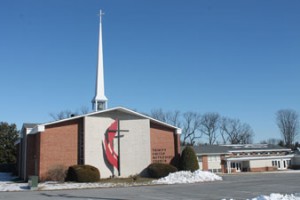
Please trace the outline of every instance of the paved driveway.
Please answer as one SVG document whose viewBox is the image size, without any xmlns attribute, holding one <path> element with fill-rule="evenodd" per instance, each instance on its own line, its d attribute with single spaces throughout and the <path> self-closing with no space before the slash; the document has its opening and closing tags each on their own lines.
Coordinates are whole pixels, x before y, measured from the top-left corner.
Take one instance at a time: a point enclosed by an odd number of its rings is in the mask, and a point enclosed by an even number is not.
<svg viewBox="0 0 300 200">
<path fill-rule="evenodd" d="M 147 186 L 123 188 L 116 188 L 73 190 L 49 191 L 12 192 L 0 192 L 0 199 L 13 200 L 17 199 L 28 200 L 36 199 L 47 200 L 55 199 L 62 200 L 68 200 L 72 199 L 79 200 L 119 200 L 142 199 L 154 200 L 159 199 L 167 200 L 180 199 L 196 199 L 211 200 L 215 199 L 219 200 L 224 198 L 228 199 L 233 198 L 237 200 L 242 199 L 252 198 L 263 194 L 268 195 L 271 193 L 279 193 L 283 194 L 300 193 L 300 173 L 272 173 L 252 174 L 227 175 L 223 176 L 224 181 L 192 184 Z"/>
</svg>

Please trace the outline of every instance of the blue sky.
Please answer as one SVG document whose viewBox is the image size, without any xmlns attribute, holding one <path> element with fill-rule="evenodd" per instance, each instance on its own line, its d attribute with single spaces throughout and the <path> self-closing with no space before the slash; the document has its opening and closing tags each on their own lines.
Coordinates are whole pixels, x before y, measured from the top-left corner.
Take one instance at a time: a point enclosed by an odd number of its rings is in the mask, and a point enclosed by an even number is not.
<svg viewBox="0 0 300 200">
<path fill-rule="evenodd" d="M 283 1 L 269 0 L 235 0 L 185 0 L 109 0 L 0 0 L 0 62 L 1 76 L 0 121 L 16 123 L 20 129 L 23 122 L 46 122 L 52 120 L 48 113 L 56 113 L 64 109 L 76 110 L 83 106 L 91 107 L 91 101 L 94 96 L 97 58 L 99 19 L 97 15 L 100 9 L 104 9 L 103 28 L 103 35 L 106 96 L 109 100 L 109 107 L 123 106 L 145 112 L 158 108 L 166 110 L 194 111 L 202 113 L 209 112 L 217 112 L 224 116 L 236 118 L 251 125 L 255 133 L 255 142 L 270 138 L 281 138 L 275 123 L 275 112 L 280 109 L 290 108 L 300 112 L 300 55 L 300 2 L 296 0 Z"/>
</svg>

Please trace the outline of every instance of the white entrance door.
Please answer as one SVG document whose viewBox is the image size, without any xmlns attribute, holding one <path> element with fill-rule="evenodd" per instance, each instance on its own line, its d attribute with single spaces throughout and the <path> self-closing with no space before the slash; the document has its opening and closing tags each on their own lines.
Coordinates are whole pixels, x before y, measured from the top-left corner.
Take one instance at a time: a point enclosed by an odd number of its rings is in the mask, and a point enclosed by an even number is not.
<svg viewBox="0 0 300 200">
<path fill-rule="evenodd" d="M 242 167 L 242 163 L 240 162 L 232 162 L 231 165 L 231 169 L 235 169 L 236 172 L 241 172 Z"/>
<path fill-rule="evenodd" d="M 288 160 L 273 160 L 272 163 L 272 165 L 277 167 L 278 170 L 284 170 L 288 168 L 289 164 L 290 161 Z"/>
</svg>

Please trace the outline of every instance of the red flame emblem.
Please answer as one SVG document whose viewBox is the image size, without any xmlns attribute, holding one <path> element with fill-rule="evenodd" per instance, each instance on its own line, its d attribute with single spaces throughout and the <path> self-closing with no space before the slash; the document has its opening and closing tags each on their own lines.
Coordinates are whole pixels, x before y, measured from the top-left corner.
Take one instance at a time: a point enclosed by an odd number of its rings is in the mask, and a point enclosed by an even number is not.
<svg viewBox="0 0 300 200">
<path fill-rule="evenodd" d="M 105 151 L 106 157 L 109 163 L 117 169 L 119 169 L 118 162 L 118 156 L 116 152 L 114 151 L 113 142 L 114 139 L 117 133 L 118 127 L 118 120 L 115 120 L 110 126 L 107 130 L 107 134 L 104 140 Z"/>
</svg>

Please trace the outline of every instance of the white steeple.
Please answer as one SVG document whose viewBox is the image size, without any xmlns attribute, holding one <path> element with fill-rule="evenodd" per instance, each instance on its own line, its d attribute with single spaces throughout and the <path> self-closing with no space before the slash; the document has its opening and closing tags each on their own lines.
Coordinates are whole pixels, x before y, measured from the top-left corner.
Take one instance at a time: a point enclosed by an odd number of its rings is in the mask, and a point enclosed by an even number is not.
<svg viewBox="0 0 300 200">
<path fill-rule="evenodd" d="M 98 56 L 98 63 L 97 70 L 96 85 L 95 96 L 92 102 L 94 111 L 96 111 L 103 110 L 107 108 L 107 102 L 108 100 L 105 95 L 104 86 L 104 73 L 103 58 L 102 39 L 102 16 L 105 14 L 101 11 L 103 10 L 100 10 L 100 16 L 99 33 L 99 37 Z"/>
</svg>

